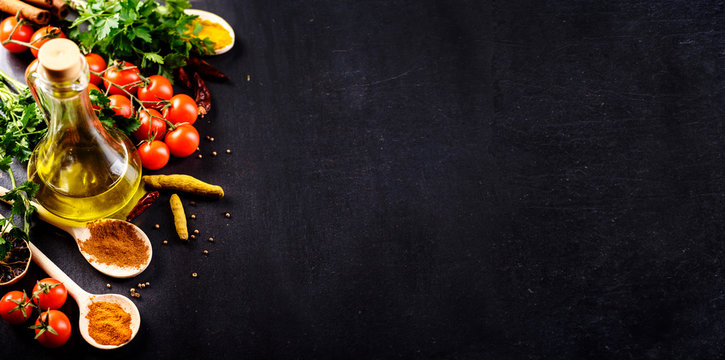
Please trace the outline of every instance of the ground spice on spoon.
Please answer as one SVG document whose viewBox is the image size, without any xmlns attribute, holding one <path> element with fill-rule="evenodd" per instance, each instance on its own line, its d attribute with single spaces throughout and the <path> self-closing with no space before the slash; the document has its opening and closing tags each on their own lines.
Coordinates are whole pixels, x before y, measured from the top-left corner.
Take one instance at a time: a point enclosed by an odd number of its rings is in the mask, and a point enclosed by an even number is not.
<svg viewBox="0 0 725 360">
<path fill-rule="evenodd" d="M 139 268 L 146 264 L 148 257 L 148 245 L 138 236 L 134 227 L 126 222 L 120 221 L 110 221 L 98 220 L 87 224 L 90 231 L 90 238 L 80 243 L 80 247 L 82 251 L 88 254 L 96 261 L 101 263 L 123 267 Z"/>
<path fill-rule="evenodd" d="M 89 311 L 86 317 L 89 321 L 88 330 L 89 335 L 98 343 L 104 345 L 119 345 L 123 344 L 131 339 L 132 331 L 130 326 L 131 320 L 131 315 L 126 312 L 120 305 L 110 302 L 94 302 L 89 307 Z"/>
</svg>

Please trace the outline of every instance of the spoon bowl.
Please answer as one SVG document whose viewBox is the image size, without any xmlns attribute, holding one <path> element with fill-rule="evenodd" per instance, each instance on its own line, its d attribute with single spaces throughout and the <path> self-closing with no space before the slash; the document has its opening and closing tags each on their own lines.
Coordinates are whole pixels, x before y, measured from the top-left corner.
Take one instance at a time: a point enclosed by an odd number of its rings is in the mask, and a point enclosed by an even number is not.
<svg viewBox="0 0 725 360">
<path fill-rule="evenodd" d="M 103 274 L 116 278 L 128 278 L 136 276 L 145 270 L 148 266 L 152 258 L 152 247 L 149 238 L 142 230 L 132 223 L 123 220 L 111 219 L 106 219 L 100 220 L 106 222 L 120 222 L 127 226 L 132 227 L 137 236 L 145 244 L 146 252 L 146 260 L 142 265 L 137 267 L 125 266 L 120 266 L 104 263 L 82 249 L 83 243 L 92 237 L 87 223 L 76 222 L 59 217 L 51 213 L 38 203 L 31 201 L 31 203 L 37 210 L 40 219 L 70 234 L 75 240 L 80 252 L 90 265 Z M 0 195 L 4 195 L 9 191 L 5 188 L 0 186 Z"/>
<path fill-rule="evenodd" d="M 119 294 L 106 294 L 96 295 L 88 293 L 79 286 L 71 279 L 34 245 L 29 242 L 29 247 L 33 254 L 33 261 L 51 277 L 63 283 L 69 293 L 77 303 L 79 307 L 79 329 L 82 337 L 92 346 L 103 350 L 115 349 L 125 345 L 133 339 L 139 331 L 141 318 L 137 307 L 131 300 L 124 296 Z M 127 313 L 131 316 L 130 328 L 131 330 L 131 335 L 129 340 L 122 344 L 116 345 L 107 345 L 98 343 L 89 333 L 89 320 L 87 316 L 90 310 L 89 306 L 95 302 L 109 302 L 118 304 Z"/>
</svg>

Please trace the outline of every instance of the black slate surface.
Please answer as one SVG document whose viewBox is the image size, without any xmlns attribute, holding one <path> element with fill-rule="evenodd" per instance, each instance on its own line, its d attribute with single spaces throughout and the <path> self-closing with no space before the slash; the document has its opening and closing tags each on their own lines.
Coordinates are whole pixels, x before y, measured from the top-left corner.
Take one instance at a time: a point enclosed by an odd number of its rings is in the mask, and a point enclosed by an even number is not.
<svg viewBox="0 0 725 360">
<path fill-rule="evenodd" d="M 152 282 L 136 302 L 143 318 L 139 336 L 120 351 L 105 352 L 88 347 L 76 332 L 67 346 L 56 350 L 41 349 L 23 327 L 0 325 L 0 358 L 283 359 L 580 359 L 717 359 L 724 353 L 723 207 L 725 203 L 723 58 L 725 49 L 722 1 L 218 1 L 192 1 L 195 7 L 222 14 L 236 30 L 239 42 L 230 53 L 209 59 L 233 78 L 229 83 L 209 83 L 215 101 L 211 115 L 198 123 L 200 132 L 216 139 L 201 145 L 202 158 L 175 159 L 162 173 L 187 173 L 224 186 L 227 196 L 219 202 L 198 201 L 191 224 L 202 233 L 187 245 L 174 240 L 166 195 L 136 222 L 152 237 L 154 258 L 148 270 L 126 282 L 101 276 L 84 261 L 70 240 L 45 224 L 34 227 L 36 244 L 88 292 L 126 292 L 140 281 Z M 20 77 L 29 58 L 0 52 L 0 68 Z M 15 288 L 27 289 L 44 274 L 36 266 Z M 73 320 L 78 316 L 73 301 L 63 308 Z M 230 148 L 233 154 L 209 155 Z"/>
</svg>

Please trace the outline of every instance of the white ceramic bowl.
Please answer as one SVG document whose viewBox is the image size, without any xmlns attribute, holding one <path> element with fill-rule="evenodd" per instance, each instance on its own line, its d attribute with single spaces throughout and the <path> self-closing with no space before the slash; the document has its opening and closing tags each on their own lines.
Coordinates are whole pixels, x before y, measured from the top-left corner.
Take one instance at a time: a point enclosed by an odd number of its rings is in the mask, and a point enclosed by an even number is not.
<svg viewBox="0 0 725 360">
<path fill-rule="evenodd" d="M 194 9 L 187 9 L 183 12 L 190 15 L 195 15 L 202 19 L 214 22 L 219 24 L 223 27 L 228 31 L 232 38 L 232 43 L 222 48 L 215 51 L 216 56 L 217 55 L 225 53 L 232 49 L 234 45 L 235 41 L 235 34 L 233 28 L 221 17 L 213 13 L 204 10 Z"/>
</svg>

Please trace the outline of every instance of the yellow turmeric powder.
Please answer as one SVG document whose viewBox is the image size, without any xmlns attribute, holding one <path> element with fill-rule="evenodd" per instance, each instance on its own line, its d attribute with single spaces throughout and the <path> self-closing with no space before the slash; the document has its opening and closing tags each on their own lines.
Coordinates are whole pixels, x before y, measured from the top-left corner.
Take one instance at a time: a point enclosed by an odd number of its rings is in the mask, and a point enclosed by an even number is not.
<svg viewBox="0 0 725 360">
<path fill-rule="evenodd" d="M 180 191 L 196 195 L 220 199 L 224 196 L 224 190 L 219 186 L 206 183 L 188 175 L 176 174 L 171 175 L 146 175 L 142 177 L 145 184 L 152 188 L 159 190 L 169 190 Z"/>
<path fill-rule="evenodd" d="M 185 213 L 180 199 L 177 194 L 172 194 L 170 198 L 170 205 L 172 213 L 174 217 L 174 224 L 178 235 L 181 240 L 188 240 L 188 231 Z"/>
<path fill-rule="evenodd" d="M 202 26 L 201 31 L 196 36 L 201 39 L 207 38 L 214 43 L 214 49 L 217 50 L 221 49 L 231 44 L 233 40 L 228 30 L 218 23 L 208 20 L 197 18 L 195 22 Z"/>
<path fill-rule="evenodd" d="M 131 316 L 119 304 L 108 302 L 94 302 L 89 307 L 89 311 L 86 317 L 89 321 L 88 330 L 89 335 L 98 343 L 104 345 L 121 345 L 131 339 L 132 331 L 130 326 L 131 320 Z"/>
</svg>

